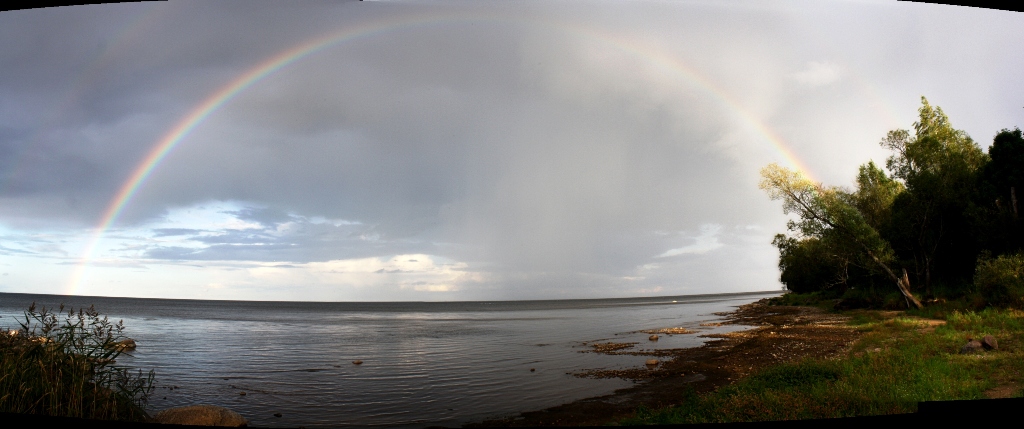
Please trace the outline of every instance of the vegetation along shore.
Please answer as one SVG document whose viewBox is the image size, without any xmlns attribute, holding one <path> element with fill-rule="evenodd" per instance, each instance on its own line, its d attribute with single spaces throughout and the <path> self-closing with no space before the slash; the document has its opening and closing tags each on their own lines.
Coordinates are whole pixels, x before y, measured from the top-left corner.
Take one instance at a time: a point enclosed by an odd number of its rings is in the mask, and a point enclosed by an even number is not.
<svg viewBox="0 0 1024 429">
<path fill-rule="evenodd" d="M 146 374 L 118 365 L 117 358 L 135 348 L 135 342 L 123 336 L 123 324 L 110 322 L 93 308 L 75 310 L 61 306 L 56 312 L 37 307 L 33 304 L 25 313 L 24 320 L 19 321 L 20 329 L 0 331 L 0 412 L 108 420 L 145 421 L 148 396 L 152 389 L 153 371 Z"/>
<path fill-rule="evenodd" d="M 966 310 L 952 302 L 926 310 L 836 309 L 836 300 L 816 294 L 791 294 L 764 299 L 724 314 L 726 320 L 716 323 L 752 326 L 754 328 L 725 334 L 707 334 L 712 339 L 698 348 L 646 351 L 609 350 L 604 352 L 649 355 L 660 361 L 656 366 L 636 369 L 582 372 L 578 376 L 626 378 L 641 381 L 635 387 L 542 410 L 469 424 L 463 427 L 623 425 L 796 420 L 915 413 L 920 402 L 1020 397 L 1024 394 L 1024 358 L 1020 340 L 1024 337 L 1024 312 L 1013 309 Z M 967 345 L 990 336 L 995 348 Z"/>
<path fill-rule="evenodd" d="M 757 328 L 725 335 L 696 349 L 660 351 L 660 364 L 648 370 L 591 372 L 591 376 L 621 377 L 646 380 L 635 387 L 549 409 L 473 424 L 469 427 L 683 423 L 790 420 L 914 413 L 920 402 L 1023 397 L 1021 340 L 1024 336 L 1024 234 L 1018 191 L 1024 189 L 1024 137 L 1019 129 L 998 131 L 987 153 L 964 131 L 955 129 L 943 111 L 923 97 L 918 119 L 911 130 L 891 130 L 879 143 L 891 151 L 883 170 L 872 161 L 860 166 L 853 189 L 816 183 L 799 173 L 774 164 L 763 168 L 761 188 L 795 218 L 787 224 L 788 234 L 778 234 L 773 242 L 780 252 L 781 280 L 790 293 L 741 307 L 724 323 L 752 325 Z M 606 347 L 608 353 L 622 353 L 622 348 Z"/>
</svg>

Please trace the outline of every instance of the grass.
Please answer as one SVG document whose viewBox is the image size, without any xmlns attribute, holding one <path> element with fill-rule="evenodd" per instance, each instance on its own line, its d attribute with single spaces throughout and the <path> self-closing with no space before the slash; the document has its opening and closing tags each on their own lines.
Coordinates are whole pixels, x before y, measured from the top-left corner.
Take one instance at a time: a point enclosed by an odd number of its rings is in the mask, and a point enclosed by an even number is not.
<svg viewBox="0 0 1024 429">
<path fill-rule="evenodd" d="M 135 374 L 128 368 L 117 365 L 116 359 L 129 350 L 124 346 L 123 323 L 114 324 L 99 315 L 93 307 L 75 312 L 72 308 L 65 312 L 63 304 L 56 313 L 43 308 L 37 311 L 34 303 L 25 313 L 24 319 L 17 330 L 4 329 L 0 334 L 0 412 L 46 415 L 111 420 L 143 421 L 147 418 L 145 408 L 153 384 L 153 371 L 144 376 L 140 370 Z"/>
<path fill-rule="evenodd" d="M 700 394 L 691 391 L 681 399 L 680 405 L 658 410 L 639 409 L 634 417 L 622 422 L 630 425 L 815 419 L 916 412 L 919 401 L 986 399 L 986 391 L 996 388 L 1008 389 L 1016 397 L 1024 396 L 1019 383 L 1024 366 L 1024 353 L 1020 342 L 1024 335 L 1024 311 L 1009 309 L 988 309 L 978 312 L 945 308 L 947 323 L 928 331 L 919 315 L 863 310 L 847 312 L 852 317 L 850 323 L 864 333 L 845 357 L 835 360 L 809 360 L 775 366 L 712 392 Z M 980 339 L 985 335 L 992 335 L 999 340 L 999 350 L 971 355 L 959 355 L 960 347 L 970 338 Z"/>
</svg>

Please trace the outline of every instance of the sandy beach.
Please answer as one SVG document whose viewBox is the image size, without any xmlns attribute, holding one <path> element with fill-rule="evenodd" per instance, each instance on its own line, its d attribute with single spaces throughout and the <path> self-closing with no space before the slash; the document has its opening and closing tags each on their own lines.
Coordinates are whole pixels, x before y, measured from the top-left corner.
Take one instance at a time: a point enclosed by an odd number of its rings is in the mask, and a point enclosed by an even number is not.
<svg viewBox="0 0 1024 429">
<path fill-rule="evenodd" d="M 580 400 L 543 410 L 524 412 L 517 416 L 473 423 L 462 426 L 467 428 L 509 426 L 592 426 L 608 424 L 633 415 L 638 407 L 659 408 L 678 403 L 686 389 L 691 387 L 698 393 L 710 391 L 733 382 L 752 372 L 779 363 L 794 361 L 809 357 L 826 358 L 840 356 L 859 336 L 858 332 L 846 324 L 847 316 L 827 313 L 814 307 L 771 306 L 762 301 L 741 306 L 733 312 L 719 314 L 727 319 L 715 323 L 752 326 L 752 329 L 723 334 L 706 335 L 712 340 L 697 348 L 661 350 L 650 352 L 625 351 L 612 345 L 595 348 L 598 353 L 644 355 L 658 360 L 659 364 L 653 367 L 622 370 L 595 370 L 574 374 L 581 377 L 622 378 L 640 381 L 636 386 L 616 391 L 612 394 Z"/>
</svg>

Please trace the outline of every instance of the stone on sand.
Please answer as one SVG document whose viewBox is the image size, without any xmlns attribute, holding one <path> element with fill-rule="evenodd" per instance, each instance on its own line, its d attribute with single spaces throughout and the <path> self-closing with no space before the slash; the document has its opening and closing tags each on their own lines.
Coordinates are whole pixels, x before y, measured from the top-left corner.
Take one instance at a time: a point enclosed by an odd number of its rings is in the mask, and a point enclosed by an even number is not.
<svg viewBox="0 0 1024 429">
<path fill-rule="evenodd" d="M 960 349 L 960 354 L 969 354 L 982 351 L 983 347 L 982 343 L 976 340 L 971 340 Z"/>
</svg>

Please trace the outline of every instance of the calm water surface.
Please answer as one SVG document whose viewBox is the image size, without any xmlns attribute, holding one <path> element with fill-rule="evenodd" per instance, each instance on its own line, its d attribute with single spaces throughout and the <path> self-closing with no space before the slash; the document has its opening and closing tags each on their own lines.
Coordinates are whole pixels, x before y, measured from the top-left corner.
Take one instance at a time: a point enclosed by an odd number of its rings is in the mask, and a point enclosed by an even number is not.
<svg viewBox="0 0 1024 429">
<path fill-rule="evenodd" d="M 0 293 L 0 327 L 17 327 L 16 319 L 33 301 L 51 308 L 63 303 L 76 307 L 91 305 L 114 321 L 124 319 L 127 335 L 139 343 L 133 358 L 122 358 L 117 363 L 156 371 L 156 387 L 149 404 L 152 410 L 201 403 L 225 406 L 249 418 L 251 426 L 318 427 L 399 427 L 454 426 L 491 417 L 506 416 L 604 394 L 632 385 L 630 381 L 580 378 L 567 374 L 589 368 L 623 368 L 643 366 L 645 356 L 610 356 L 583 352 L 585 341 L 639 342 L 640 349 L 695 347 L 706 341 L 696 335 L 663 336 L 658 342 L 650 342 L 641 330 L 681 326 L 707 333 L 724 332 L 742 327 L 699 327 L 700 322 L 718 319 L 714 314 L 765 297 L 766 293 L 588 300 L 411 303 L 335 303 L 174 300 L 13 294 Z"/>
</svg>

